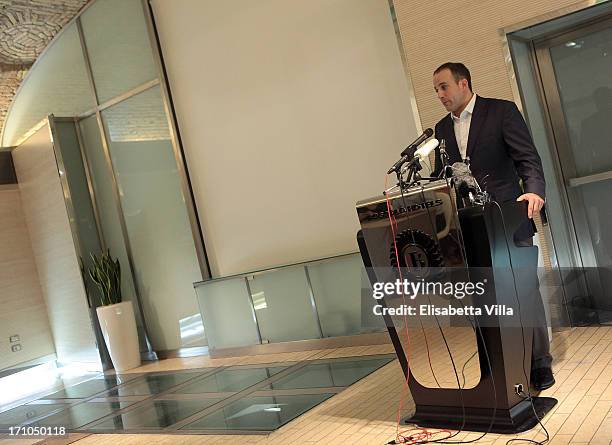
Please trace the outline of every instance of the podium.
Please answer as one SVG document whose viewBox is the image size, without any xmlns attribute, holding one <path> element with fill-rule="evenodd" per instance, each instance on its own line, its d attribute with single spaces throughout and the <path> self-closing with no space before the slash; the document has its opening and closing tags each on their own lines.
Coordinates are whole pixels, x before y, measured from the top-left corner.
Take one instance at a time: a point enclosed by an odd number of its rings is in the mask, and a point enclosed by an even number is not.
<svg viewBox="0 0 612 445">
<path fill-rule="evenodd" d="M 457 209 L 453 187 L 441 180 L 407 190 L 360 201 L 356 205 L 361 228 L 358 237 L 360 252 L 371 283 L 392 281 L 398 265 L 406 270 L 418 270 L 421 275 L 429 269 L 465 269 L 473 282 L 485 276 L 490 280 L 485 293 L 476 298 L 480 303 L 518 306 L 519 314 L 528 319 L 529 296 L 533 296 L 532 290 L 537 288 L 537 247 L 517 247 L 512 236 L 527 219 L 525 202 L 494 203 Z M 403 421 L 423 427 L 442 428 L 501 433 L 518 433 L 532 428 L 538 424 L 534 409 L 540 419 L 558 402 L 554 398 L 532 397 L 530 401 L 516 393 L 516 385 L 521 385 L 526 394 L 529 383 L 533 329 L 529 322 L 516 326 L 516 316 L 511 324 L 505 316 L 488 316 L 475 324 L 475 331 L 481 374 L 480 381 L 472 388 L 439 388 L 423 386 L 409 370 L 409 362 L 396 325 L 389 315 L 383 315 L 388 331 L 414 400 L 416 408 L 414 415 Z M 389 209 L 395 218 L 396 226 L 390 227 Z"/>
</svg>

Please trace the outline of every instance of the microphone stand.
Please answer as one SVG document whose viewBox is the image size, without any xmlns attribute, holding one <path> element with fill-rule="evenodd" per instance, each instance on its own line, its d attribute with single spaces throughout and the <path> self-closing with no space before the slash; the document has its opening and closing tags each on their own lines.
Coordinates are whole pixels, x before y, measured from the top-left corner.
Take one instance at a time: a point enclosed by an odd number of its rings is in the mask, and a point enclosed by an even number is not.
<svg viewBox="0 0 612 445">
<path fill-rule="evenodd" d="M 405 182 L 408 184 L 406 188 L 409 188 L 420 181 L 422 178 L 418 172 L 423 169 L 422 168 L 419 157 L 414 157 L 410 162 L 407 167 L 408 175 Z M 401 177 L 401 173 L 399 176 Z"/>
<path fill-rule="evenodd" d="M 402 153 L 405 153 L 399 161 L 390 169 L 388 173 L 394 171 L 397 177 L 397 186 L 401 190 L 407 189 L 418 183 L 423 179 L 419 173 L 422 169 L 419 156 L 415 156 L 416 146 L 413 144 Z M 448 156 L 444 148 L 445 146 L 444 140 L 442 140 L 441 151 L 441 155 L 443 155 L 444 170 L 448 164 Z M 412 157 L 406 166 L 404 158 L 408 156 Z M 424 179 L 432 180 L 439 179 L 439 178 L 429 176 Z M 406 180 L 403 179 L 403 174 L 408 170 L 408 174 Z"/>
<path fill-rule="evenodd" d="M 397 185 L 398 186 L 400 191 L 404 190 L 406 186 L 405 187 L 405 183 L 402 178 L 403 174 L 401 166 L 397 168 L 396 168 L 395 172 L 397 177 L 398 182 Z"/>
<path fill-rule="evenodd" d="M 404 190 L 406 186 L 406 181 L 404 181 L 402 177 L 403 173 L 403 168 L 402 168 L 405 164 L 407 157 L 412 157 L 412 160 L 408 161 L 410 165 L 414 160 L 413 156 L 416 149 L 409 146 L 406 150 L 412 149 L 412 151 L 409 151 L 405 154 L 402 157 L 391 169 L 388 173 L 395 172 L 398 181 L 396 185 L 400 190 Z"/>
<path fill-rule="evenodd" d="M 445 141 L 443 138 L 440 142 L 439 148 L 440 152 L 440 155 L 442 166 L 440 173 L 438 175 L 437 179 L 441 179 L 442 177 L 446 177 L 446 171 L 448 166 L 449 168 L 449 158 L 448 154 L 445 149 Z"/>
</svg>

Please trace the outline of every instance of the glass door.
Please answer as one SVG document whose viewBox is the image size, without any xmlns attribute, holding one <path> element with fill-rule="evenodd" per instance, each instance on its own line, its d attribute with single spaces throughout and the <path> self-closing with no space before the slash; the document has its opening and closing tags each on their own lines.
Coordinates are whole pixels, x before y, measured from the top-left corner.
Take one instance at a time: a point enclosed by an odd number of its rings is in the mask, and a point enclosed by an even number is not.
<svg viewBox="0 0 612 445">
<path fill-rule="evenodd" d="M 597 309 L 601 321 L 612 320 L 612 208 L 609 204 L 612 196 L 612 16 L 607 16 L 551 38 L 535 42 L 536 57 L 550 119 L 562 177 L 570 206 L 570 222 L 574 229 L 577 246 L 587 282 L 588 294 L 584 296 L 592 308 Z"/>
</svg>

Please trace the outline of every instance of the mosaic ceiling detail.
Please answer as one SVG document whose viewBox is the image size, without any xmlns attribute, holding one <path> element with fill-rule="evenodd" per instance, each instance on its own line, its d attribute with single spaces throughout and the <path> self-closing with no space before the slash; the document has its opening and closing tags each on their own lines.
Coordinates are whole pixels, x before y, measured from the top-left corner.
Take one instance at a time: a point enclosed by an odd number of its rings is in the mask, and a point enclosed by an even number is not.
<svg viewBox="0 0 612 445">
<path fill-rule="evenodd" d="M 2 128 L 9 106 L 18 88 L 30 67 L 52 39 L 82 8 L 89 0 L 0 0 L 0 128 Z"/>
</svg>

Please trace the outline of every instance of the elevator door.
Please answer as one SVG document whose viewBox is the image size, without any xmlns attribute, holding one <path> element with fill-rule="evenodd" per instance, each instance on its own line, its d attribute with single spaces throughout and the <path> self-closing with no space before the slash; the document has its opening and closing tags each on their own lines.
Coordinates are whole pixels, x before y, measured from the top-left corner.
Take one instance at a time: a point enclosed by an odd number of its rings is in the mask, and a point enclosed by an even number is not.
<svg viewBox="0 0 612 445">
<path fill-rule="evenodd" d="M 587 270 L 588 286 L 592 302 L 600 312 L 601 318 L 607 319 L 612 312 L 612 207 L 610 203 L 612 199 L 612 17 L 607 17 L 589 25 L 575 28 L 563 34 L 536 43 L 536 57 L 548 109 L 563 181 L 570 205 L 571 223 L 574 229 L 583 267 Z"/>
</svg>

